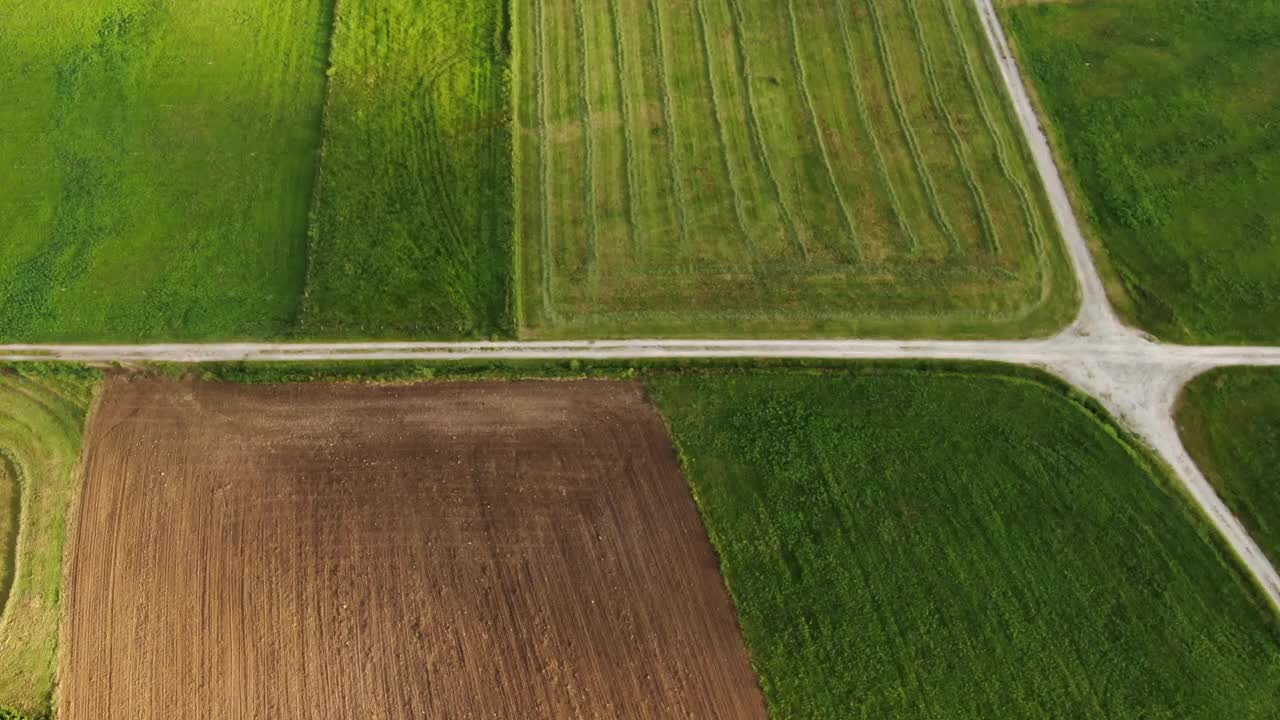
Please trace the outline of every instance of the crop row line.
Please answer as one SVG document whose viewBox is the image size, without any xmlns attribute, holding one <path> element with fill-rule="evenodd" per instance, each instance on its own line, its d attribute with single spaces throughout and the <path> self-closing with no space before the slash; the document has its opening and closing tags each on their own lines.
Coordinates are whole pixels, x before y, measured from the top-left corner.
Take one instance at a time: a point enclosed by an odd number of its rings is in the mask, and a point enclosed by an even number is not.
<svg viewBox="0 0 1280 720">
<path fill-rule="evenodd" d="M 926 193 L 929 204 L 930 213 L 956 252 L 962 248 L 959 239 L 946 216 L 931 176 L 925 163 L 918 142 L 903 104 L 895 69 L 887 31 L 877 5 L 878 0 L 865 0 L 865 5 L 869 10 L 872 21 L 872 27 L 890 95 L 891 105 Z"/>
<path fill-rule="evenodd" d="M 710 89 L 714 123 L 716 129 L 723 169 L 730 187 L 736 223 L 749 253 L 753 248 L 753 240 L 747 228 L 747 223 L 739 189 L 739 180 L 736 175 L 729 157 L 729 147 L 724 125 L 717 83 L 709 41 L 708 24 L 705 9 L 704 0 L 692 0 L 695 6 L 699 32 L 699 40 L 702 46 L 706 80 Z"/>
<path fill-rule="evenodd" d="M 857 260 L 861 253 L 861 241 L 848 205 L 840 186 L 831 162 L 828 146 L 815 108 L 806 70 L 801 56 L 799 32 L 795 11 L 794 0 L 787 0 L 787 15 L 791 38 L 790 49 L 790 58 L 800 86 L 802 97 L 814 131 L 828 181 L 840 208 L 846 231 L 853 246 L 853 260 Z"/>
<path fill-rule="evenodd" d="M 427 183 L 431 186 L 428 192 L 443 200 L 434 206 L 441 216 L 445 232 L 459 251 L 467 253 L 470 245 L 465 240 L 468 234 L 464 229 L 464 222 L 456 215 L 461 205 L 457 200 L 450 183 L 443 179 L 452 177 L 446 152 L 452 146 L 440 133 L 440 126 L 435 113 L 437 82 L 446 74 L 455 68 L 465 59 L 464 51 L 458 50 L 444 58 L 419 82 L 416 95 L 420 97 L 433 98 L 432 102 L 423 103 L 422 112 L 423 123 L 414 122 L 414 128 L 428 137 L 421 146 L 425 148 L 423 156 L 430 171 L 416 176 L 425 176 Z"/>
<path fill-rule="evenodd" d="M 871 142 L 871 146 L 878 172 L 885 186 L 896 221 L 912 251 L 918 251 L 920 247 L 919 241 L 906 218 L 896 187 L 889 173 L 887 164 L 869 111 L 850 30 L 845 3 L 837 1 L 836 6 L 846 63 L 849 67 L 852 77 L 852 84 L 859 116 Z"/>
<path fill-rule="evenodd" d="M 308 293 L 313 284 L 315 272 L 315 259 L 318 255 L 319 231 L 319 212 L 327 151 L 326 140 L 331 111 L 335 40 L 338 32 L 342 0 L 333 0 L 328 5 L 330 12 L 325 53 L 325 71 L 323 81 L 323 97 L 317 121 L 317 150 L 309 201 L 306 231 L 306 254 L 303 274 L 302 297 L 295 308 L 294 327 L 301 327 L 307 315 Z"/>
<path fill-rule="evenodd" d="M 988 248 L 992 253 L 1000 253 L 1000 242 L 986 200 L 965 150 L 965 144 L 956 128 L 954 119 L 944 100 L 936 69 L 936 58 L 926 37 L 918 9 L 914 2 L 906 2 L 920 59 L 922 64 L 931 103 L 942 119 L 954 154 L 960 167 L 964 182 L 975 204 L 979 219 L 982 233 L 987 240 Z"/>
<path fill-rule="evenodd" d="M 547 120 L 546 77 L 546 55 L 544 45 L 545 37 L 543 0 L 532 0 L 535 13 L 534 26 L 535 85 L 537 91 L 541 181 L 540 201 L 541 207 L 541 291 L 545 313 L 553 323 L 556 319 L 553 303 L 553 290 L 550 221 L 550 186 L 551 182 L 549 136 Z"/>
<path fill-rule="evenodd" d="M 599 248 L 597 207 L 594 166 L 593 118 L 594 114 L 591 101 L 590 68 L 582 0 L 574 0 L 575 28 L 580 50 L 581 76 L 580 89 L 581 93 L 580 110 L 585 149 L 586 176 L 583 184 L 588 217 L 588 232 L 589 254 L 588 277 L 593 294 L 598 288 Z"/>
<path fill-rule="evenodd" d="M 618 0 L 609 0 L 609 12 L 614 40 L 614 48 L 620 110 L 622 119 L 622 133 L 624 144 L 624 177 L 625 187 L 624 198 L 629 242 L 633 254 L 638 253 L 637 234 L 639 230 L 635 209 L 636 202 L 634 195 L 638 183 L 634 161 L 634 149 L 632 136 L 630 132 L 632 113 L 629 96 L 626 90 L 626 68 L 624 35 L 621 29 L 621 21 Z"/>
<path fill-rule="evenodd" d="M 753 150 L 763 168 L 778 207 L 784 227 L 784 232 L 798 249 L 806 262 L 810 257 L 809 250 L 798 232 L 768 155 L 763 134 L 756 112 L 756 101 L 753 86 L 754 79 L 743 37 L 745 22 L 738 0 L 727 0 L 730 8 L 731 17 L 740 77 L 745 89 L 744 98 L 747 122 L 752 140 Z"/>
<path fill-rule="evenodd" d="M 948 24 L 953 40 L 957 43 L 963 58 L 963 65 L 967 82 L 988 133 L 992 137 L 996 152 L 998 165 L 1004 178 L 1014 189 L 1020 200 L 1024 217 L 1024 222 L 1038 256 L 1045 254 L 1043 232 L 1036 214 L 1033 210 L 1034 204 L 1026 184 L 1016 175 L 1010 158 L 1007 140 L 997 127 L 991 109 L 981 88 L 976 74 L 971 53 L 964 39 L 953 3 L 943 3 L 946 10 Z"/>
<path fill-rule="evenodd" d="M 660 8 L 658 0 L 650 0 L 649 7 L 654 27 L 656 60 L 659 79 L 659 97 L 666 129 L 664 136 L 668 159 L 668 167 L 671 178 L 674 197 L 674 205 L 677 211 L 681 248 L 689 248 L 687 206 L 679 167 L 678 152 L 678 133 L 674 118 L 673 103 L 670 90 L 670 82 L 666 60 L 664 32 Z"/>
</svg>

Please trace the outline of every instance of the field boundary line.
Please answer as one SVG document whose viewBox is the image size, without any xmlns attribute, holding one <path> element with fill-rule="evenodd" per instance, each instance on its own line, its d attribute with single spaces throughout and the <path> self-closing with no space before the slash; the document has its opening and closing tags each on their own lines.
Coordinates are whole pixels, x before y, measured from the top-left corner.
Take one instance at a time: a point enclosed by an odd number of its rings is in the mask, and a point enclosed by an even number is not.
<svg viewBox="0 0 1280 720">
<path fill-rule="evenodd" d="M 326 141 L 332 97 L 332 76 L 335 68 L 334 59 L 335 38 L 337 34 L 342 0 L 331 0 L 328 4 L 330 12 L 323 80 L 323 98 L 317 122 L 318 126 L 317 146 L 306 223 L 305 255 L 301 296 L 298 300 L 291 327 L 301 328 L 307 313 L 307 302 L 314 275 L 314 258 L 317 253 L 318 233 L 318 213 L 327 145 Z"/>
<path fill-rule="evenodd" d="M 958 252 L 962 249 L 960 241 L 946 216 L 931 175 L 925 162 L 902 100 L 886 29 L 876 4 L 880 0 L 863 0 L 872 20 L 872 28 L 891 100 L 891 105 L 925 192 L 930 212 L 954 252 Z"/>
<path fill-rule="evenodd" d="M 633 140 L 629 131 L 632 117 L 632 111 L 626 90 L 626 70 L 624 37 L 620 27 L 621 17 L 618 5 L 619 0 L 608 0 L 609 13 L 614 40 L 614 51 L 616 66 L 620 109 L 622 120 L 622 135 L 624 144 L 625 198 L 628 239 L 633 256 L 638 253 L 637 235 L 641 230 L 635 211 L 635 187 L 639 184 L 635 176 Z"/>
<path fill-rule="evenodd" d="M 539 157 L 542 185 L 540 193 L 541 211 L 541 290 L 545 316 L 552 325 L 557 320 L 553 302 L 553 290 L 550 219 L 550 138 L 547 125 L 546 74 L 545 29 L 543 0 L 531 0 L 535 11 L 534 27 L 535 31 L 535 49 L 534 54 L 536 59 L 535 82 L 538 92 Z"/>
<path fill-rule="evenodd" d="M 574 8 L 577 39 L 580 49 L 579 58 L 582 65 L 580 88 L 582 95 L 580 106 L 585 149 L 585 159 L 587 171 L 584 187 L 586 198 L 589 228 L 589 262 L 588 275 L 591 295 L 594 299 L 598 295 L 599 285 L 599 242 L 594 160 L 593 125 L 592 119 L 594 115 L 591 100 L 590 67 L 582 0 L 574 0 Z"/>
<path fill-rule="evenodd" d="M 654 27 L 656 60 L 659 80 L 660 99 L 666 130 L 664 134 L 664 144 L 667 150 L 669 173 L 671 177 L 675 208 L 678 218 L 681 248 L 687 250 L 689 243 L 688 216 L 685 196 L 678 158 L 679 136 L 675 121 L 666 56 L 664 31 L 659 0 L 649 0 L 648 4 Z"/>
<path fill-rule="evenodd" d="M 954 118 L 944 100 L 936 69 L 936 58 L 924 33 L 924 26 L 915 2 L 906 2 L 917 43 L 917 47 L 932 104 L 941 117 L 966 185 L 973 199 L 983 233 L 986 237 L 989 250 L 994 254 L 1000 254 L 1001 245 L 984 195 L 965 152 L 965 144 L 955 126 Z"/>
<path fill-rule="evenodd" d="M 847 9 L 844 2 L 835 3 L 840 26 L 846 63 L 850 70 L 855 99 L 860 118 L 870 140 L 878 171 L 885 185 L 897 223 L 912 250 L 919 250 L 920 246 L 919 240 L 907 220 L 896 188 L 889 173 L 873 120 L 868 109 L 859 66 L 854 49 L 847 16 Z"/>
<path fill-rule="evenodd" d="M 795 12 L 795 0 L 787 0 L 787 15 L 790 34 L 790 56 L 805 106 L 813 128 L 828 181 L 839 206 L 846 230 L 853 245 L 853 259 L 855 263 L 861 256 L 862 239 L 857 230 L 848 204 L 840 187 L 830 159 L 830 154 L 814 104 L 803 59 L 801 55 L 798 25 Z"/>
<path fill-rule="evenodd" d="M 765 173 L 779 210 L 785 234 L 800 251 L 802 257 L 806 262 L 810 260 L 809 249 L 799 233 L 789 208 L 783 196 L 782 189 L 768 155 L 767 145 L 756 112 L 756 103 L 753 85 L 754 79 L 744 38 L 745 28 L 745 20 L 738 0 L 726 0 L 729 7 L 738 63 L 744 88 L 744 102 L 748 126 L 753 142 L 753 149 Z"/>
<path fill-rule="evenodd" d="M 704 0 L 691 0 L 695 7 L 699 32 L 699 39 L 703 49 L 703 60 L 706 72 L 705 76 L 710 89 L 713 114 L 720 150 L 723 169 L 730 187 L 736 223 L 748 251 L 753 251 L 754 242 L 748 231 L 739 188 L 739 182 L 734 172 L 729 157 L 728 143 L 724 128 L 724 124 L 708 35 L 708 22 L 705 11 Z"/>
</svg>

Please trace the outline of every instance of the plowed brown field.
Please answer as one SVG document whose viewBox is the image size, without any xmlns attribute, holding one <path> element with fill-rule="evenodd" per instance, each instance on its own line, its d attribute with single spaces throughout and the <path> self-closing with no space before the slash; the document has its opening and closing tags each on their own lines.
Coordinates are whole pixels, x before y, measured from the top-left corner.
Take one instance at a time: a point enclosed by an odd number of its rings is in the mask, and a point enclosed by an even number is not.
<svg viewBox="0 0 1280 720">
<path fill-rule="evenodd" d="M 393 387 L 338 385 L 256 386 L 116 380 L 109 383 L 91 434 L 71 567 L 59 696 L 61 720 L 177 718 L 763 718 L 766 712 L 716 562 L 659 416 L 633 384 L 598 382 L 456 383 Z"/>
</svg>

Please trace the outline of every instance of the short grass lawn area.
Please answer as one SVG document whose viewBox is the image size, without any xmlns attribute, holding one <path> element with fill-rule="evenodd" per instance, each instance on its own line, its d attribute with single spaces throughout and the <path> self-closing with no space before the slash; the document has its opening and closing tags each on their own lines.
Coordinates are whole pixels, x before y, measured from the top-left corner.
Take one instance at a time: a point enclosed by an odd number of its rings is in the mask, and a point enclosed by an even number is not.
<svg viewBox="0 0 1280 720">
<path fill-rule="evenodd" d="M 1078 188 L 1077 199 L 1112 268 L 1112 294 L 1124 313 L 1164 340 L 1197 343 L 1280 343 L 1280 137 L 1280 85 L 1275 76 L 1280 60 L 1280 1 L 1128 0 L 1108 2 L 1007 2 L 1002 14 L 1050 122 L 1059 154 Z"/>
<path fill-rule="evenodd" d="M 78 485 L 78 467 L 83 428 L 100 379 L 98 372 L 74 366 L 0 366 L 0 718 L 7 710 L 35 715 L 49 711 L 56 671 L 62 593 L 63 563 L 69 515 Z"/>
<path fill-rule="evenodd" d="M 816 373 L 744 371 L 734 374 L 653 378 L 650 391 L 667 418 L 715 547 L 774 718 L 1168 718 L 1216 720 L 1280 717 L 1280 638 L 1275 617 L 1184 496 L 1123 439 L 1123 434 L 1045 380 L 1006 377 L 999 371 L 931 372 L 882 370 Z"/>
<path fill-rule="evenodd" d="M 972 2 L 776 0 L 529 0 L 512 4 L 516 121 L 516 222 L 520 324 L 524 337 L 615 336 L 1018 336 L 1050 334 L 1072 320 L 1078 296 L 1058 233 Z"/>
<path fill-rule="evenodd" d="M 1176 418 L 1185 444 L 1221 497 L 1246 526 L 1274 564 L 1280 564 L 1280 368 L 1223 368 L 1200 377 L 1187 386 Z"/>
</svg>

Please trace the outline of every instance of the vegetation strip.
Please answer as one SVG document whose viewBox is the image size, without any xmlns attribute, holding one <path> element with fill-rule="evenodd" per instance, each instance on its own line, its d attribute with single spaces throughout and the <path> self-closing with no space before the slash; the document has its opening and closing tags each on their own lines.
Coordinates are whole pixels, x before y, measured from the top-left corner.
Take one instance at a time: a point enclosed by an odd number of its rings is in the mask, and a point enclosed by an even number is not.
<svg viewBox="0 0 1280 720">
<path fill-rule="evenodd" d="M 790 40 L 789 53 L 794 73 L 802 94 L 804 103 L 821 156 L 827 180 L 832 192 L 838 203 L 847 236 L 852 244 L 851 255 L 855 262 L 860 252 L 861 241 L 851 212 L 832 165 L 826 137 L 817 115 L 803 60 L 800 54 L 801 41 L 795 11 L 794 0 L 786 0 Z"/>
<path fill-rule="evenodd" d="M 0 500 L 17 504 L 0 507 L 0 514 L 18 521 L 13 555 L 0 560 L 2 566 L 12 559 L 7 597 L 0 609 L 0 718 L 7 709 L 15 717 L 41 717 L 50 710 L 59 644 L 64 552 L 79 480 L 77 474 L 83 428 L 98 385 L 99 373 L 78 366 L 30 364 L 0 368 L 0 460 L 14 485 L 15 494 L 0 493 Z"/>
</svg>

